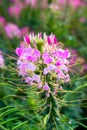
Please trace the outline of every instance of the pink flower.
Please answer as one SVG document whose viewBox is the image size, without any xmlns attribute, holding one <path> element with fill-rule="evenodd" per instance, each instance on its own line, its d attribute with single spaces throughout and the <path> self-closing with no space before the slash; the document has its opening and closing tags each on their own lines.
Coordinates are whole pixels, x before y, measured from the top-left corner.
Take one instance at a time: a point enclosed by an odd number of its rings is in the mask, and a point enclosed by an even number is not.
<svg viewBox="0 0 87 130">
<path fill-rule="evenodd" d="M 61 66 L 62 65 L 62 61 L 60 60 L 58 60 L 55 65 L 57 66 Z"/>
<path fill-rule="evenodd" d="M 78 20 L 82 23 L 84 23 L 86 21 L 85 17 L 82 17 Z"/>
<path fill-rule="evenodd" d="M 52 58 L 48 57 L 47 57 L 45 58 L 44 59 L 44 64 L 48 64 L 52 62 Z"/>
<path fill-rule="evenodd" d="M 8 13 L 12 16 L 18 18 L 19 18 L 21 12 L 24 7 L 23 8 L 23 3 L 18 0 L 13 1 L 14 3 L 14 5 L 9 7 L 8 9 Z"/>
<path fill-rule="evenodd" d="M 34 50 L 34 54 L 38 59 L 41 55 L 41 54 L 39 50 L 35 49 Z"/>
<path fill-rule="evenodd" d="M 32 63 L 30 62 L 29 61 L 27 65 L 28 69 L 28 70 L 35 71 L 36 70 L 36 66 Z"/>
<path fill-rule="evenodd" d="M 30 44 L 30 38 L 27 34 L 24 38 L 24 41 L 28 44 Z"/>
<path fill-rule="evenodd" d="M 5 29 L 6 34 L 11 40 L 13 37 L 17 37 L 20 38 L 21 36 L 21 32 L 19 28 L 16 24 L 11 23 L 7 23 L 7 24 L 4 29 Z"/>
<path fill-rule="evenodd" d="M 42 40 L 42 33 L 40 33 L 42 32 L 38 33 L 38 38 L 40 39 L 41 38 Z"/>
<path fill-rule="evenodd" d="M 58 49 L 57 52 L 57 56 L 62 58 L 64 55 L 64 50 L 62 49 Z"/>
<path fill-rule="evenodd" d="M 62 58 L 65 59 L 70 57 L 70 52 L 68 50 L 58 49 L 57 52 L 57 56 Z"/>
<path fill-rule="evenodd" d="M 44 64 L 48 64 L 52 62 L 52 58 L 50 57 L 48 52 L 45 52 L 42 56 L 42 57 L 44 60 Z"/>
<path fill-rule="evenodd" d="M 18 48 L 17 46 L 16 50 L 16 54 L 19 56 L 21 56 L 23 49 L 24 48 Z"/>
<path fill-rule="evenodd" d="M 54 44 L 52 43 L 57 44 L 58 44 L 58 43 L 57 39 L 55 35 L 51 34 L 52 35 L 48 36 L 47 37 L 48 44 Z"/>
<path fill-rule="evenodd" d="M 43 87 L 43 89 L 47 91 L 51 89 L 50 88 L 48 84 L 45 84 Z"/>
<path fill-rule="evenodd" d="M 44 68 L 43 74 L 46 75 L 47 75 L 49 71 L 48 68 Z"/>
<path fill-rule="evenodd" d="M 65 59 L 70 57 L 70 53 L 68 49 L 64 50 L 64 56 L 63 56 Z"/>
<path fill-rule="evenodd" d="M 6 22 L 4 17 L 0 16 L 0 26 L 2 27 L 3 25 L 3 28 Z"/>
<path fill-rule="evenodd" d="M 43 71 L 44 75 L 45 75 L 49 73 L 51 71 L 55 71 L 56 67 L 55 65 L 51 64 L 49 64 L 47 68 L 44 68 L 44 73 Z"/>
<path fill-rule="evenodd" d="M 24 40 L 25 41 L 21 43 L 20 47 L 17 47 L 16 49 L 16 53 L 18 56 L 17 66 L 19 73 L 19 75 L 21 75 L 25 81 L 27 83 L 32 86 L 37 86 L 37 88 L 42 89 L 48 94 L 48 98 L 49 96 L 49 90 L 51 93 L 50 88 L 48 84 L 49 84 L 49 79 L 51 83 L 52 78 L 54 80 L 52 81 L 56 86 L 56 83 L 58 83 L 57 85 L 61 86 L 61 83 L 65 83 L 70 81 L 70 77 L 68 71 L 69 73 L 70 57 L 70 53 L 68 49 L 62 49 L 55 36 L 55 35 L 52 34 L 48 36 L 44 33 L 44 35 L 41 34 L 43 33 L 38 33 L 37 35 L 33 35 L 35 34 L 33 33 L 29 35 L 25 35 Z M 42 49 L 41 52 L 38 48 L 38 43 L 42 43 Z M 52 91 L 55 92 L 54 90 L 57 87 L 55 86 L 53 84 L 52 88 Z M 53 87 L 54 86 L 54 88 Z"/>
<path fill-rule="evenodd" d="M 33 63 L 29 62 L 27 63 L 20 63 L 18 67 L 19 71 L 19 75 L 26 76 L 30 70 L 30 73 L 32 70 L 32 72 L 36 70 L 36 67 Z"/>
<path fill-rule="evenodd" d="M 25 77 L 25 82 L 32 85 L 32 77 L 27 77 L 26 79 Z"/>
<path fill-rule="evenodd" d="M 11 16 L 18 17 L 20 16 L 20 13 L 21 9 L 17 6 L 12 6 L 8 8 L 8 12 Z"/>
<path fill-rule="evenodd" d="M 51 44 L 51 40 L 49 36 L 47 38 L 48 43 Z"/>
<path fill-rule="evenodd" d="M 40 58 L 40 51 L 36 49 L 32 49 L 32 50 L 31 54 L 28 54 L 27 60 L 35 62 L 39 59 L 37 58 Z"/>
<path fill-rule="evenodd" d="M 70 0 L 70 3 L 73 8 L 78 8 L 78 7 L 83 5 L 83 2 L 80 0 Z"/>
<path fill-rule="evenodd" d="M 40 76 L 35 74 L 34 76 L 25 78 L 25 82 L 29 84 L 33 84 L 34 82 L 38 82 L 36 83 L 40 84 Z"/>
<path fill-rule="evenodd" d="M 38 82 L 36 83 L 40 83 L 40 76 L 35 74 L 36 75 L 32 76 L 32 80 Z"/>
</svg>

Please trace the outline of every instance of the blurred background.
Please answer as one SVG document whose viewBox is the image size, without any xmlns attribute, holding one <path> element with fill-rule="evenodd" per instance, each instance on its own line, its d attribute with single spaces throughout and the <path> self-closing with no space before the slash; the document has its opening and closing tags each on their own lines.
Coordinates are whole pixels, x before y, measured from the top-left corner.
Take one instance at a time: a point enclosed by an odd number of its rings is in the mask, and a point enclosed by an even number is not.
<svg viewBox="0 0 87 130">
<path fill-rule="evenodd" d="M 8 54 L 13 55 L 17 46 L 19 46 L 20 42 L 22 41 L 24 36 L 33 32 L 35 33 L 42 32 L 42 33 L 46 32 L 47 34 L 54 33 L 57 37 L 58 41 L 62 42 L 63 43 L 65 48 L 69 48 L 73 55 L 75 55 L 75 60 L 78 60 L 80 64 L 78 67 L 74 67 L 74 71 L 75 71 L 79 78 L 79 80 L 75 81 L 73 81 L 73 85 L 75 89 L 78 85 L 82 85 L 84 82 L 86 85 L 87 77 L 87 0 L 0 0 L 0 49 L 3 53 L 5 59 Z M 85 118 L 87 117 L 87 103 L 85 100 L 84 102 L 85 106 L 80 107 L 71 109 L 70 107 L 67 112 L 67 110 L 62 111 L 67 114 L 66 115 L 72 112 L 76 112 L 78 119 L 81 116 Z M 4 88 L 0 87 L 0 105 L 2 109 L 4 105 L 4 103 L 2 103 L 7 101 L 2 101 L 3 97 L 9 94 L 11 92 L 6 89 L 8 88 Z M 80 96 L 86 99 L 87 99 L 87 90 L 86 88 L 81 90 L 82 92 Z M 87 128 L 82 126 L 76 126 L 75 130 L 82 130 L 87 129 Z M 3 75 L 0 77 L 0 81 L 4 80 Z M 82 121 L 83 124 L 87 125 L 87 121 Z M 4 76 L 9 74 L 9 72 L 6 72 Z M 8 64 L 8 57 L 5 62 Z M 23 128 L 23 130 L 28 130 L 27 128 Z M 4 130 L 5 129 L 0 129 L 0 130 Z M 7 127 L 10 128 L 10 126 Z"/>
</svg>

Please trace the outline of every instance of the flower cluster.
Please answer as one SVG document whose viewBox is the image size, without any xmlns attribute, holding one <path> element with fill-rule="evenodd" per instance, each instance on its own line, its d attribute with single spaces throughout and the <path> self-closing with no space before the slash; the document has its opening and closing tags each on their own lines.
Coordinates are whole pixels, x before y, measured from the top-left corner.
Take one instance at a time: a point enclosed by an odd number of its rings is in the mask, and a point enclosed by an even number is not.
<svg viewBox="0 0 87 130">
<path fill-rule="evenodd" d="M 1 16 L 0 17 L 0 27 L 4 26 L 5 24 L 5 18 Z"/>
<path fill-rule="evenodd" d="M 0 68 L 3 68 L 5 66 L 4 63 L 4 59 L 2 55 L 2 52 L 0 50 Z"/>
<path fill-rule="evenodd" d="M 21 37 L 19 36 L 21 36 L 21 32 L 17 25 L 16 25 L 12 23 L 8 23 L 5 27 L 6 28 L 4 28 L 7 36 L 11 39 L 13 38 L 13 36 Z"/>
<path fill-rule="evenodd" d="M 11 4 L 8 9 L 8 14 L 9 12 L 10 16 L 17 18 L 19 18 L 21 14 L 21 13 L 27 6 L 31 6 L 29 7 L 36 9 L 34 8 L 38 8 L 39 5 L 41 8 L 46 8 L 48 5 L 48 1 L 46 0 L 43 1 L 45 2 L 41 1 L 41 2 L 38 0 L 11 0 Z M 39 4 L 38 5 L 38 3 L 39 3 Z"/>
<path fill-rule="evenodd" d="M 66 8 L 66 6 L 71 8 L 72 9 L 78 9 L 76 8 L 85 6 L 85 1 L 79 0 L 55 0 L 55 1 L 51 3 L 49 7 L 53 10 L 60 10 L 60 12 L 62 8 L 63 10 L 65 6 Z"/>
<path fill-rule="evenodd" d="M 4 31 L 6 35 L 9 39 L 13 39 L 15 37 L 19 38 L 22 37 L 28 33 L 29 33 L 29 29 L 28 26 L 25 26 L 21 28 L 19 28 L 19 26 L 11 22 L 7 22 L 3 16 L 0 16 L 0 28 Z"/>
<path fill-rule="evenodd" d="M 39 88 L 46 91 L 48 96 L 51 91 L 55 91 L 56 87 L 60 86 L 61 83 L 68 82 L 70 81 L 70 77 L 68 72 L 69 70 L 69 65 L 70 53 L 68 49 L 62 49 L 62 45 L 59 41 L 58 43 L 56 36 L 53 34 L 49 35 L 49 36 L 44 33 L 42 36 L 42 33 L 37 33 L 39 34 L 35 35 L 33 33 L 29 35 L 25 35 L 23 43 L 22 41 L 19 48 L 18 46 L 16 49 L 16 53 L 18 56 L 17 67 L 20 75 L 24 78 L 25 82 L 32 86 L 36 85 Z M 53 86 L 54 84 L 54 88 Z"/>
</svg>

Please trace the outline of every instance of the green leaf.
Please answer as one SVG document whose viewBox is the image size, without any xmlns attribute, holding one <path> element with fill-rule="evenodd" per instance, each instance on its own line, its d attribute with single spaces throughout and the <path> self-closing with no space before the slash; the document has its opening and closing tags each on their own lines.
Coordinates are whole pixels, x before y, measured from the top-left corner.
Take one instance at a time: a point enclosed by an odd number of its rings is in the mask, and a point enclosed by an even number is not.
<svg viewBox="0 0 87 130">
<path fill-rule="evenodd" d="M 87 126 L 82 123 L 78 122 L 77 123 L 85 128 L 87 128 Z"/>
<path fill-rule="evenodd" d="M 49 114 L 45 116 L 44 121 L 44 125 L 46 125 L 49 118 Z"/>
<path fill-rule="evenodd" d="M 1 130 L 10 130 L 4 127 L 5 126 L 0 125 Z"/>
<path fill-rule="evenodd" d="M 11 129 L 14 130 L 20 127 L 28 122 L 29 121 L 24 121 L 26 122 L 21 123 L 16 126 Z"/>
</svg>

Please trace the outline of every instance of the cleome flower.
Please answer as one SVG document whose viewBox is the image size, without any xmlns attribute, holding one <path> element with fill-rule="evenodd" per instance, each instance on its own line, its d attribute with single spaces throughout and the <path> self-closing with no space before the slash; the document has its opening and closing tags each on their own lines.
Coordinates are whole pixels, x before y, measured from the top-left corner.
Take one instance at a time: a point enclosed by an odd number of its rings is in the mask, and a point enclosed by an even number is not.
<svg viewBox="0 0 87 130">
<path fill-rule="evenodd" d="M 6 34 L 8 38 L 13 39 L 11 38 L 16 37 L 20 38 L 21 36 L 21 31 L 17 25 L 12 23 L 7 23 L 4 28 Z"/>
<path fill-rule="evenodd" d="M 38 33 L 37 35 L 33 35 L 35 34 L 33 33 L 29 35 L 25 35 L 23 43 L 22 41 L 19 48 L 18 46 L 16 49 L 16 53 L 18 57 L 17 63 L 17 67 L 19 74 L 20 75 L 22 76 L 25 82 L 32 86 L 37 86 L 37 88 L 41 89 L 46 92 L 46 95 L 50 95 L 51 92 L 53 91 L 53 92 L 59 88 L 62 83 L 68 82 L 70 81 L 69 70 L 70 58 L 71 56 L 69 50 L 67 49 L 64 50 L 61 46 L 62 45 L 59 41 L 58 43 L 56 36 L 53 34 L 49 35 L 49 36 L 44 33 L 42 36 L 42 33 Z M 54 83 L 54 87 L 53 85 Z"/>
</svg>

